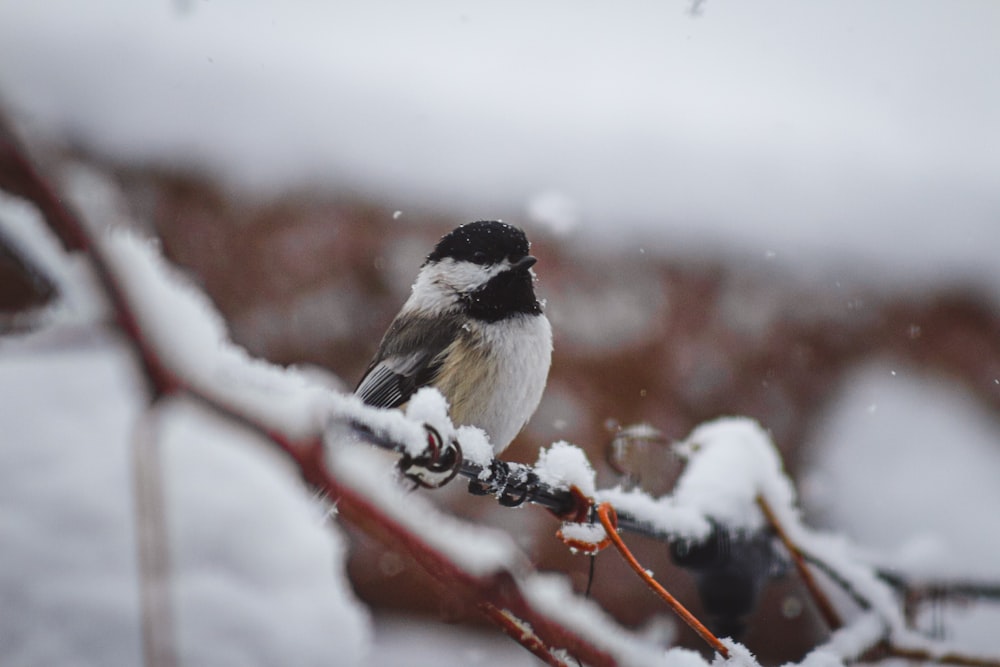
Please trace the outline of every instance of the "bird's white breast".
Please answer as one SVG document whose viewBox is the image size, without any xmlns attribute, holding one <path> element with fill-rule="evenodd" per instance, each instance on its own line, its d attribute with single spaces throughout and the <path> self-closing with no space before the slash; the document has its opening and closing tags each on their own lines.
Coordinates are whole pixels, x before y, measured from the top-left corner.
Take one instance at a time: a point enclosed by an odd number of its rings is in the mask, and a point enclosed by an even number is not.
<svg viewBox="0 0 1000 667">
<path fill-rule="evenodd" d="M 473 321 L 468 324 L 462 341 L 455 342 L 460 347 L 448 355 L 454 363 L 464 369 L 462 373 L 452 373 L 444 367 L 438 377 L 449 379 L 438 387 L 451 402 L 451 414 L 455 423 L 477 426 L 487 432 L 496 453 L 501 452 L 519 432 L 537 408 L 545 387 L 551 360 L 552 344 L 551 327 L 545 315 L 520 315 L 492 323 Z"/>
</svg>

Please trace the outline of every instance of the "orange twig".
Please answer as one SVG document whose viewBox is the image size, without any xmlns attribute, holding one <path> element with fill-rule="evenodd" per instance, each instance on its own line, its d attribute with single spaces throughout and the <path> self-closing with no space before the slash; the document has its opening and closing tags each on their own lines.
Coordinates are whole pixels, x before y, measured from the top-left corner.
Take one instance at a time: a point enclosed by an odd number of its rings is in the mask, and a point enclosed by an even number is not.
<svg viewBox="0 0 1000 667">
<path fill-rule="evenodd" d="M 575 504 L 571 511 L 563 515 L 558 515 L 564 522 L 577 523 L 584 523 L 590 517 L 594 501 L 580 490 L 577 486 L 572 485 L 569 490 Z M 556 531 L 556 537 L 569 547 L 589 556 L 595 555 L 611 544 L 611 539 L 607 536 L 598 542 L 588 542 L 566 536 L 562 528 Z"/>
<path fill-rule="evenodd" d="M 839 629 L 844 624 L 829 599 L 819 586 L 807 565 L 800 549 L 791 539 L 763 496 L 757 495 L 757 503 L 769 524 L 775 532 L 790 555 L 797 571 L 824 620 L 831 631 Z"/>
<path fill-rule="evenodd" d="M 599 505 L 597 509 L 598 516 L 608 536 L 626 561 L 647 585 L 668 604 L 675 613 L 707 643 L 717 652 L 725 658 L 729 658 L 729 651 L 715 635 L 710 631 L 674 597 L 653 578 L 637 560 L 617 533 L 617 518 L 614 509 L 610 503 L 604 502 Z"/>
</svg>

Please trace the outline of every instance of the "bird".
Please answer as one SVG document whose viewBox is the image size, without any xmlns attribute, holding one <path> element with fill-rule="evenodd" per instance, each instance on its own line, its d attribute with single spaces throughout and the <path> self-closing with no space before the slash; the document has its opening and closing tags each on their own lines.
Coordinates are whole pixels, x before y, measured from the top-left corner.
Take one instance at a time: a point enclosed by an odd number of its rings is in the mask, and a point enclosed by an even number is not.
<svg viewBox="0 0 1000 667">
<path fill-rule="evenodd" d="M 517 227 L 497 220 L 480 220 L 458 226 L 439 240 L 420 268 L 410 294 L 384 335 L 376 353 L 354 391 L 365 404 L 385 408 L 403 407 L 418 389 L 428 386 L 437 388 L 449 402 L 449 415 L 456 425 L 471 425 L 486 431 L 495 455 L 502 453 L 536 411 L 548 379 L 552 350 L 552 328 L 535 293 L 534 257 L 525 233 Z"/>
</svg>

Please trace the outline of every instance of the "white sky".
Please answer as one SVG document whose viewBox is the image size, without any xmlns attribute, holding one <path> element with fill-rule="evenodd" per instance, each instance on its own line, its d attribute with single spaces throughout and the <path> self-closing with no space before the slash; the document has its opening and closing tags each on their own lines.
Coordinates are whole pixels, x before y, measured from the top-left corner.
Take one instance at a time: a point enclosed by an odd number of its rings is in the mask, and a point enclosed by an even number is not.
<svg viewBox="0 0 1000 667">
<path fill-rule="evenodd" d="M 464 217 L 522 218 L 537 194 L 556 192 L 567 198 L 585 236 L 687 250 L 721 247 L 803 266 L 860 257 L 862 266 L 922 282 L 969 274 L 1000 290 L 1000 61 L 1000 4 L 993 0 L 758 2 L 708 0 L 694 18 L 687 2 L 660 0 L 622 4 L 581 1 L 478 3 L 437 1 L 424 3 L 189 0 L 24 3 L 0 0 L 0 94 L 25 128 L 78 140 L 118 158 L 210 167 L 235 184 L 275 189 L 304 184 L 363 190 L 393 209 L 434 206 Z"/>
</svg>

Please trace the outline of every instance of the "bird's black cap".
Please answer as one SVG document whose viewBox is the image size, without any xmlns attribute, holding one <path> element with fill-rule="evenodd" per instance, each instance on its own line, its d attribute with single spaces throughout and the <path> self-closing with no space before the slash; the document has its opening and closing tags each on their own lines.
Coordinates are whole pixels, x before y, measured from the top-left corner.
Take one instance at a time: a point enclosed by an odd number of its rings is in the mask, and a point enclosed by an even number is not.
<svg viewBox="0 0 1000 667">
<path fill-rule="evenodd" d="M 449 258 L 461 261 L 468 261 L 483 265 L 494 264 L 505 258 L 515 262 L 527 256 L 530 248 L 527 238 L 523 231 L 516 227 L 499 221 L 484 220 L 464 224 L 443 236 L 426 260 L 427 263 Z"/>
</svg>

